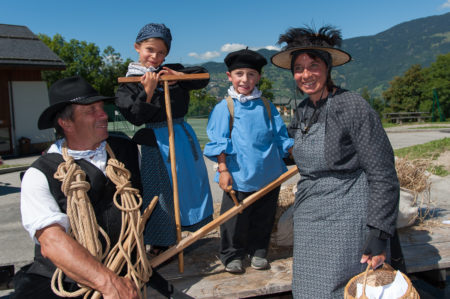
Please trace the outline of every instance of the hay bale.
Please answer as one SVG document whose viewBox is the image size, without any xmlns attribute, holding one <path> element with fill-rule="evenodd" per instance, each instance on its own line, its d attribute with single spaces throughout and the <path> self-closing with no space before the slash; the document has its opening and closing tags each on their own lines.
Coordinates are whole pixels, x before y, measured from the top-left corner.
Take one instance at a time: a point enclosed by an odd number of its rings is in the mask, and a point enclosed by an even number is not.
<svg viewBox="0 0 450 299">
<path fill-rule="evenodd" d="M 431 174 L 428 170 L 432 163 L 430 159 L 420 159 L 410 160 L 407 158 L 401 158 L 395 157 L 395 165 L 401 189 L 413 195 L 414 199 L 407 209 L 418 208 L 417 222 L 413 224 L 422 224 L 427 218 L 432 216 L 431 209 L 433 205 L 430 194 L 431 186 L 430 178 Z M 426 209 L 420 209 L 424 207 Z"/>
<path fill-rule="evenodd" d="M 395 158 L 395 165 L 397 173 L 398 178 L 400 183 L 400 187 L 413 191 L 415 193 L 420 193 L 429 189 L 430 185 L 429 178 L 431 174 L 427 170 L 431 164 L 431 160 L 423 159 L 410 160 L 406 158 Z"/>
</svg>

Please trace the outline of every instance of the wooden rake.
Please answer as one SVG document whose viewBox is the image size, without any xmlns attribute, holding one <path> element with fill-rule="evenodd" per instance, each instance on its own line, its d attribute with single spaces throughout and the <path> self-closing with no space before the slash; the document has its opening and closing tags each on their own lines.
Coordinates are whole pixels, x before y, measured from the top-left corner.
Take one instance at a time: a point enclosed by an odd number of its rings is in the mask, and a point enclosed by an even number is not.
<svg viewBox="0 0 450 299">
<path fill-rule="evenodd" d="M 193 233 L 186 237 L 175 246 L 165 251 L 161 254 L 150 260 L 150 265 L 154 268 L 163 263 L 170 258 L 195 242 L 210 232 L 214 229 L 227 221 L 234 216 L 241 212 L 246 208 L 280 185 L 284 182 L 298 173 L 298 168 L 294 166 L 276 179 L 258 191 L 245 198 L 240 204 L 234 206 L 224 213 Z"/>
<path fill-rule="evenodd" d="M 160 81 L 164 82 L 164 88 L 165 102 L 169 139 L 169 150 L 173 187 L 174 209 L 176 227 L 177 241 L 178 245 L 181 241 L 181 225 L 179 204 L 178 181 L 177 182 L 176 164 L 175 145 L 174 136 L 172 116 L 170 100 L 169 85 L 169 81 L 194 80 L 203 80 L 211 78 L 208 73 L 198 73 L 196 74 L 172 75 L 162 75 L 159 80 Z M 141 77 L 135 76 L 133 77 L 118 77 L 118 83 L 141 83 Z M 184 273 L 184 264 L 183 251 L 178 251 L 179 272 Z"/>
</svg>

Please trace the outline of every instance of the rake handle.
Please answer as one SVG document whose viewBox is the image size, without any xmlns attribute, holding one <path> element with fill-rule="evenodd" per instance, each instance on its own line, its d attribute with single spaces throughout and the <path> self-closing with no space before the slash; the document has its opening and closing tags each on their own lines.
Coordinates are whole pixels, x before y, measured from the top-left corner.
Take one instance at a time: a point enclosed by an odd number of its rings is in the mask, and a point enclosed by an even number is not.
<svg viewBox="0 0 450 299">
<path fill-rule="evenodd" d="M 160 81 L 171 81 L 192 80 L 200 80 L 209 79 L 210 77 L 209 73 L 196 73 L 198 74 L 194 74 L 172 75 L 162 75 L 159 80 Z M 119 77 L 118 80 L 119 83 L 137 83 L 141 82 L 141 76 L 133 76 L 131 77 Z"/>
</svg>

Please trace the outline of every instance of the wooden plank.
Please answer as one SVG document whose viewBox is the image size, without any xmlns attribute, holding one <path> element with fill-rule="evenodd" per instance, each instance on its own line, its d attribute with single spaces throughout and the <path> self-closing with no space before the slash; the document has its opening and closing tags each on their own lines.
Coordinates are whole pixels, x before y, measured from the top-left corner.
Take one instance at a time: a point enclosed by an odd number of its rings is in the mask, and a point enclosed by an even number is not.
<svg viewBox="0 0 450 299">
<path fill-rule="evenodd" d="M 435 245 L 427 244 L 423 244 L 412 246 L 402 247 L 402 249 L 405 261 L 406 267 L 408 273 L 412 273 L 433 270 L 450 268 L 450 242 L 444 243 L 436 243 Z"/>
<path fill-rule="evenodd" d="M 262 272 L 251 268 L 249 259 L 244 260 L 243 265 L 247 271 L 241 275 L 230 274 L 224 271 L 224 267 L 218 259 L 219 247 L 219 237 L 216 229 L 195 243 L 185 249 L 185 270 L 183 274 L 179 273 L 175 259 L 157 268 L 158 272 L 167 279 L 179 290 L 194 298 L 241 298 L 286 292 L 291 291 L 292 267 L 292 248 L 276 247 L 272 246 L 269 251 L 269 260 L 272 268 Z M 434 227 L 430 230 L 418 227 L 407 228 L 399 230 L 399 234 L 406 265 L 407 273 L 414 273 L 432 270 L 439 270 L 450 268 L 450 235 L 448 231 L 449 226 L 443 225 Z M 154 290 L 149 289 L 149 298 L 164 298 Z"/>
<path fill-rule="evenodd" d="M 402 247 L 411 246 L 416 246 L 422 244 L 432 244 L 446 242 L 450 243 L 450 232 L 449 234 L 450 225 L 438 227 L 433 227 L 428 229 L 415 227 L 400 229 L 399 232 L 399 236 Z"/>
<path fill-rule="evenodd" d="M 407 270 L 408 273 L 412 273 L 433 270 L 450 268 L 450 242 L 449 225 L 443 225 L 428 228 L 414 227 L 405 228 L 398 231 Z"/>
<path fill-rule="evenodd" d="M 271 247 L 268 258 L 272 267 L 268 270 L 260 271 L 251 268 L 249 259 L 244 260 L 245 273 L 241 275 L 232 274 L 224 271 L 224 267 L 217 257 L 219 252 L 219 239 L 217 235 L 204 238 L 200 240 L 185 250 L 185 272 L 182 274 L 178 273 L 177 264 L 173 261 L 158 268 L 158 272 L 167 279 L 179 290 L 194 298 L 239 298 L 286 292 L 291 290 L 292 269 L 292 247 Z M 163 298 L 155 290 L 149 290 L 149 298 Z"/>
</svg>

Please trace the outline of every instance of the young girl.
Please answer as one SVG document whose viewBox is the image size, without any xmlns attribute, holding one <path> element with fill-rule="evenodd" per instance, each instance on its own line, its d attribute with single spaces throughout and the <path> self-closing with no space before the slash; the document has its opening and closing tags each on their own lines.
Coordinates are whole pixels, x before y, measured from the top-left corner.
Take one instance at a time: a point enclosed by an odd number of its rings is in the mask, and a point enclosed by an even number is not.
<svg viewBox="0 0 450 299">
<path fill-rule="evenodd" d="M 261 99 L 261 92 L 255 86 L 259 81 L 262 68 L 267 62 L 265 58 L 256 52 L 247 49 L 229 53 L 225 59 L 228 69 L 227 76 L 232 85 L 228 91 L 229 97 L 216 105 L 209 118 L 207 132 L 211 141 L 205 146 L 204 155 L 213 160 L 218 162 L 218 172 L 215 179 L 225 192 L 230 185 L 236 192 L 237 198 L 240 202 L 278 177 L 287 170 L 282 158 L 287 155 L 293 144 L 293 139 L 288 138 L 286 126 L 275 107 L 265 99 Z M 220 259 L 225 266 L 225 270 L 232 273 L 243 273 L 242 262 L 247 253 L 252 256 L 251 263 L 252 268 L 261 270 L 269 267 L 266 257 L 275 215 L 276 207 L 280 188 L 276 188 L 239 214 L 233 217 L 220 227 L 221 239 Z M 221 215 L 235 205 L 228 193 L 224 192 L 222 201 Z M 232 109 L 228 108 L 228 103 L 233 105 L 234 115 L 230 118 Z"/>
<path fill-rule="evenodd" d="M 146 25 L 139 31 L 134 46 L 139 55 L 139 61 L 131 63 L 128 69 L 127 76 L 143 76 L 140 83 L 120 84 L 117 93 L 116 105 L 124 117 L 131 123 L 138 126 L 145 124 L 144 128 L 135 133 L 133 140 L 141 145 L 141 174 L 143 186 L 143 210 L 155 195 L 159 197 L 158 203 L 147 223 L 144 235 L 144 243 L 152 245 L 152 253 L 156 254 L 170 246 L 176 243 L 176 231 L 173 202 L 172 178 L 170 164 L 167 120 L 163 88 L 158 81 L 161 75 L 176 75 L 208 72 L 204 68 L 198 67 L 185 68 L 180 64 L 170 64 L 162 65 L 170 49 L 172 37 L 169 29 L 163 24 L 150 23 Z M 208 80 L 170 82 L 169 86 L 174 130 L 176 164 L 182 229 L 194 231 L 211 220 L 213 211 L 212 198 L 206 169 L 199 144 L 191 126 L 183 120 L 188 110 L 190 90 L 203 88 L 208 84 Z"/>
</svg>

